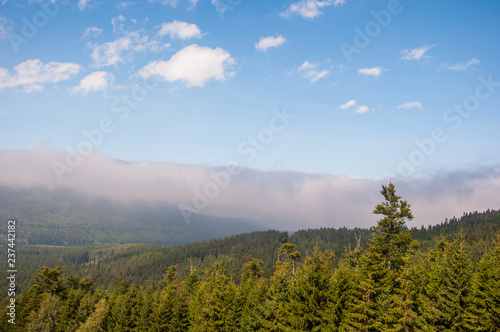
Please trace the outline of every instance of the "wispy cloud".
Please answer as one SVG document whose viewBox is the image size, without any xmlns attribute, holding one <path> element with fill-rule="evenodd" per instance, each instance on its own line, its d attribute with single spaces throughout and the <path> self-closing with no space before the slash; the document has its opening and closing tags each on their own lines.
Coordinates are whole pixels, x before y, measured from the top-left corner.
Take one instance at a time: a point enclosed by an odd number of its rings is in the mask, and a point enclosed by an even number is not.
<svg viewBox="0 0 500 332">
<path fill-rule="evenodd" d="M 115 65 L 119 63 L 124 61 L 123 57 L 123 53 L 131 48 L 133 44 L 132 38 L 129 36 L 125 37 L 122 37 L 112 42 L 108 42 L 101 44 L 88 45 L 93 49 L 91 56 L 94 62 L 93 66 L 100 68 L 99 67 Z"/>
<path fill-rule="evenodd" d="M 123 15 L 119 15 L 117 16 L 112 18 L 111 23 L 113 28 L 113 32 L 117 33 L 123 30 L 124 26 L 124 22 L 126 21 L 125 17 Z"/>
<path fill-rule="evenodd" d="M 293 3 L 284 11 L 279 14 L 283 18 L 290 18 L 297 15 L 307 19 L 313 19 L 319 16 L 324 13 L 320 9 L 333 5 L 336 6 L 344 4 L 346 0 L 322 0 L 324 1 L 316 0 L 303 0 Z"/>
<path fill-rule="evenodd" d="M 179 0 L 148 0 L 149 3 L 159 3 L 163 5 L 169 5 L 173 8 L 176 8 L 178 1 Z"/>
<path fill-rule="evenodd" d="M 403 109 L 407 110 L 417 108 L 421 110 L 423 109 L 423 105 L 419 102 L 416 101 L 412 102 L 407 102 L 403 104 L 397 106 L 398 109 Z"/>
<path fill-rule="evenodd" d="M 86 9 L 91 9 L 99 6 L 100 2 L 99 0 L 79 0 L 77 4 L 78 9 L 81 11 L 85 10 Z"/>
<path fill-rule="evenodd" d="M 125 59 L 132 60 L 134 52 L 158 52 L 165 49 L 170 44 L 162 44 L 158 39 L 152 39 L 147 35 L 142 35 L 137 31 L 128 33 L 124 36 L 113 41 L 100 44 L 94 44 L 90 43 L 86 45 L 92 49 L 91 57 L 93 61 L 92 66 L 98 68 L 108 66 L 114 66 L 125 61 Z"/>
<path fill-rule="evenodd" d="M 351 107 L 356 105 L 356 100 L 352 99 L 353 100 L 350 100 L 344 104 L 339 106 L 340 109 L 347 109 Z"/>
<path fill-rule="evenodd" d="M 360 105 L 355 111 L 354 113 L 357 114 L 363 114 L 369 111 L 369 107 L 365 105 Z"/>
<path fill-rule="evenodd" d="M 130 1 L 119 1 L 121 2 L 117 3 L 116 7 L 120 10 L 126 9 L 128 7 L 134 5 L 134 2 Z"/>
<path fill-rule="evenodd" d="M 401 59 L 408 60 L 414 60 L 418 61 L 422 59 L 431 59 L 429 58 L 431 57 L 426 54 L 429 50 L 435 46 L 437 45 L 435 44 L 431 44 L 433 45 L 425 45 L 421 47 L 410 50 L 408 49 L 403 49 L 401 52 Z"/>
<path fill-rule="evenodd" d="M 277 37 L 272 36 L 266 37 L 260 37 L 258 42 L 255 43 L 255 48 L 258 50 L 266 52 L 268 48 L 274 47 L 277 47 L 281 45 L 286 42 L 286 38 L 281 35 Z"/>
<path fill-rule="evenodd" d="M 81 80 L 79 85 L 74 87 L 70 89 L 70 93 L 73 94 L 79 93 L 85 96 L 92 91 L 106 91 L 111 84 L 114 80 L 114 76 L 110 73 L 102 71 L 97 71 L 88 75 Z"/>
<path fill-rule="evenodd" d="M 383 71 L 387 71 L 388 70 L 378 66 L 371 68 L 362 68 L 358 69 L 358 73 L 364 75 L 368 76 L 372 76 L 377 77 L 381 75 Z"/>
<path fill-rule="evenodd" d="M 0 17 L 0 39 L 6 38 L 8 36 L 9 26 L 9 22 L 6 17 Z"/>
<path fill-rule="evenodd" d="M 178 21 L 174 20 L 174 21 L 167 23 L 163 23 L 158 34 L 160 36 L 164 36 L 168 34 L 172 39 L 177 38 L 185 40 L 185 39 L 198 38 L 198 39 L 204 37 L 199 28 L 196 24 L 191 24 L 186 22 Z"/>
<path fill-rule="evenodd" d="M 94 37 L 98 37 L 103 31 L 103 29 L 95 27 L 87 27 L 82 34 L 82 37 L 85 38 Z"/>
<path fill-rule="evenodd" d="M 160 60 L 151 62 L 141 69 L 139 73 L 142 77 L 158 76 L 164 80 L 169 82 L 182 81 L 188 86 L 194 86 L 203 87 L 208 81 L 213 80 L 222 81 L 235 74 L 228 69 L 236 62 L 228 52 L 220 48 L 201 47 L 195 44 L 192 44 L 182 49 L 175 54 L 167 61 Z"/>
<path fill-rule="evenodd" d="M 190 10 L 194 10 L 195 9 L 198 2 L 198 0 L 188 0 L 189 4 L 189 7 L 186 9 Z"/>
<path fill-rule="evenodd" d="M 481 61 L 475 58 L 474 58 L 469 61 L 469 62 L 457 64 L 449 67 L 448 69 L 450 70 L 459 71 L 463 71 L 469 68 L 475 68 L 474 66 L 479 64 L 480 62 Z"/>
<path fill-rule="evenodd" d="M 7 69 L 0 67 L 0 90 L 7 88 L 11 88 L 19 86 L 23 87 L 25 92 L 31 92 L 35 90 L 42 90 L 44 85 L 50 83 L 56 83 L 68 80 L 74 77 L 81 70 L 81 66 L 75 63 L 69 63 L 51 62 L 44 64 L 40 59 L 31 59 L 23 62 L 15 66 L 12 73 Z"/>
<path fill-rule="evenodd" d="M 320 70 L 317 63 L 311 63 L 307 61 L 303 61 L 305 62 L 298 68 L 298 72 L 302 75 L 302 77 L 310 81 L 311 84 L 315 83 L 315 82 L 324 77 L 330 74 L 330 71 L 326 69 Z"/>
</svg>

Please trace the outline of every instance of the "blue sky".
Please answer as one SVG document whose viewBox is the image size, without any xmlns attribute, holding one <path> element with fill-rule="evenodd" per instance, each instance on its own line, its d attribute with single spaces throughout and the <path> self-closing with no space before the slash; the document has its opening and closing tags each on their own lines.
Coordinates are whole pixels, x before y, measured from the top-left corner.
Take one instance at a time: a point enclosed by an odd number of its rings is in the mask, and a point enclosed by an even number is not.
<svg viewBox="0 0 500 332">
<path fill-rule="evenodd" d="M 91 144 L 91 149 L 111 159 L 223 167 L 230 161 L 261 171 L 285 171 L 376 179 L 391 178 L 411 179 L 437 173 L 493 167 L 500 163 L 499 131 L 500 81 L 500 3 L 496 1 L 371 1 L 325 0 L 259 1 L 238 0 L 60 1 L 22 1 L 2 0 L 0 8 L 0 150 L 30 151 L 41 145 L 67 155 L 84 153 L 78 150 L 87 139 L 83 132 L 95 132 L 103 120 L 108 122 L 108 132 Z M 276 114 L 289 114 L 286 121 L 277 126 Z"/>
<path fill-rule="evenodd" d="M 221 50 L 228 57 L 216 70 L 196 83 L 181 78 L 162 79 L 126 120 L 117 122 L 116 129 L 95 149 L 110 157 L 133 161 L 140 160 L 216 165 L 232 159 L 243 159 L 235 146 L 267 125 L 274 109 L 286 109 L 297 116 L 287 129 L 274 139 L 249 166 L 264 170 L 282 169 L 314 173 L 345 174 L 366 177 L 381 177 L 397 168 L 401 157 L 407 158 L 416 147 L 414 140 L 428 138 L 436 127 L 444 128 L 450 138 L 418 168 L 427 170 L 438 167 L 451 168 L 474 164 L 491 164 L 499 161 L 498 109 L 500 94 L 494 93 L 455 131 L 443 119 L 443 113 L 475 91 L 479 76 L 500 80 L 498 60 L 500 35 L 499 2 L 433 1 L 370 2 L 366 1 L 201 1 L 171 1 L 131 2 L 89 1 L 49 3 L 43 2 L 24 3 L 5 1 L 0 10 L 2 30 L 0 65 L 11 77 L 3 77 L 0 90 L 1 106 L 0 144 L 3 149 L 30 149 L 44 142 L 62 151 L 82 140 L 81 130 L 90 130 L 104 117 L 113 117 L 110 104 L 119 96 L 129 94 L 133 86 L 141 83 L 140 69 L 155 61 L 168 61 L 178 52 L 194 44 L 193 52 Z M 63 74 L 38 72 L 40 82 L 32 85 L 15 82 L 15 66 L 37 59 L 39 67 L 55 61 L 62 67 L 72 64 L 75 69 L 62 68 Z M 13 35 L 23 38 L 23 25 L 42 22 L 35 34 L 19 42 Z M 82 79 L 97 72 L 103 73 L 88 82 L 88 90 L 76 88 Z M 357 31 L 368 32 L 368 44 L 355 44 Z M 343 44 L 358 48 L 348 59 L 343 55 Z M 357 101 L 354 106 L 344 109 L 338 108 L 351 100 Z M 378 23 L 372 13 L 378 13 L 387 22 Z M 165 24 L 170 24 L 170 33 L 159 33 Z M 268 41 L 259 49 L 256 44 L 266 36 Z M 48 15 L 39 4 L 50 3 Z M 120 39 L 129 45 L 120 50 Z M 187 32 L 182 36 L 177 35 L 183 27 Z M 52 79 L 46 75 L 65 76 Z"/>
</svg>

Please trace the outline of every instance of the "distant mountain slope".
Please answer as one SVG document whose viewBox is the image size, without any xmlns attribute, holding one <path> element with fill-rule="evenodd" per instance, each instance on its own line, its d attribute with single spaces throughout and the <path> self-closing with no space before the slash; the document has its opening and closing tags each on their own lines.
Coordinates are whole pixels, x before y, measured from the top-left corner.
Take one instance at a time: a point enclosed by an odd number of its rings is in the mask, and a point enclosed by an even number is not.
<svg viewBox="0 0 500 332">
<path fill-rule="evenodd" d="M 345 229 L 322 228 L 316 229 L 301 230 L 292 234 L 278 231 L 262 231 L 237 235 L 210 241 L 170 247 L 151 244 L 131 244 L 116 246 L 80 247 L 23 246 L 19 248 L 19 269 L 24 272 L 19 275 L 21 291 L 31 283 L 29 278 L 36 274 L 36 270 L 45 265 L 52 268 L 58 265 L 63 266 L 63 270 L 82 277 L 90 276 L 98 286 L 106 288 L 112 286 L 117 276 L 123 274 L 125 278 L 141 285 L 151 284 L 155 285 L 161 279 L 166 268 L 173 265 L 178 265 L 179 276 L 184 279 L 192 267 L 201 270 L 217 260 L 222 260 L 225 267 L 235 280 L 239 280 L 241 268 L 249 254 L 263 261 L 264 276 L 268 277 L 272 274 L 281 241 L 285 236 L 289 237 L 290 242 L 296 244 L 298 250 L 305 254 L 316 248 L 323 250 L 333 250 L 337 260 L 341 257 L 346 247 L 354 248 L 357 238 L 361 238 L 361 245 L 366 248 L 371 236 L 371 231 L 367 229 Z M 442 235 L 452 241 L 462 230 L 469 245 L 467 251 L 474 262 L 478 261 L 487 248 L 493 244 L 496 237 L 500 235 L 500 211 L 488 211 L 482 213 L 476 212 L 464 214 L 461 218 L 455 218 L 432 227 L 413 230 L 413 238 L 421 242 L 417 255 L 427 252 L 438 237 Z M 6 282 L 0 282 L 1 290 L 6 287 Z"/>
<path fill-rule="evenodd" d="M 17 240 L 19 244 L 69 246 L 136 243 L 154 243 L 166 245 L 177 245 L 208 240 L 242 233 L 268 229 L 264 225 L 238 218 L 226 218 L 192 213 L 189 224 L 184 219 L 180 210 L 176 207 L 158 203 L 140 202 L 119 202 L 89 197 L 70 190 L 50 190 L 41 188 L 21 189 L 14 189 L 7 187 L 0 187 L 0 219 L 14 218 L 18 220 Z"/>
</svg>

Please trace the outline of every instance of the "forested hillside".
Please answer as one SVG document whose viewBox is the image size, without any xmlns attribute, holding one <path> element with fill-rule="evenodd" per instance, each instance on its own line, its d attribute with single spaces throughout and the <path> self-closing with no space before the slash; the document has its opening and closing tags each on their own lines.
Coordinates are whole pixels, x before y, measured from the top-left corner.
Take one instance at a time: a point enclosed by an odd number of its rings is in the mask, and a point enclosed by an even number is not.
<svg viewBox="0 0 500 332">
<path fill-rule="evenodd" d="M 18 225 L 17 239 L 19 244 L 65 246 L 89 246 L 106 244 L 147 243 L 154 243 L 166 245 L 176 245 L 219 238 L 235 234 L 269 229 L 263 225 L 239 218 L 224 218 L 192 213 L 187 223 L 178 207 L 157 203 L 140 201 L 124 202 L 87 196 L 73 190 L 65 189 L 50 189 L 42 188 L 16 189 L 0 185 L 0 219 L 16 218 Z M 0 238 L 4 240 L 5 234 L 1 234 Z"/>
<path fill-rule="evenodd" d="M 288 237 L 291 242 L 296 244 L 299 251 L 306 255 L 315 249 L 335 251 L 335 255 L 332 259 L 335 265 L 339 262 L 345 250 L 354 249 L 359 238 L 361 248 L 366 249 L 373 232 L 367 229 L 322 228 L 302 230 L 292 233 L 277 231 L 262 231 L 235 235 L 225 238 L 179 246 L 166 246 L 151 244 L 128 244 L 117 246 L 80 246 L 76 247 L 60 246 L 17 246 L 18 266 L 24 273 L 18 275 L 18 285 L 20 292 L 24 291 L 33 284 L 32 277 L 41 266 L 53 267 L 60 265 L 66 273 L 92 278 L 96 286 L 107 288 L 112 287 L 118 275 L 123 274 L 126 279 L 139 285 L 158 284 L 166 267 L 176 265 L 179 278 L 186 278 L 192 266 L 202 271 L 217 260 L 222 261 L 228 273 L 237 283 L 240 279 L 240 270 L 249 254 L 263 261 L 263 276 L 267 278 L 272 275 L 280 246 L 284 237 Z M 436 239 L 442 235 L 452 242 L 462 230 L 468 249 L 468 254 L 474 264 L 479 261 L 487 248 L 491 246 L 500 230 L 500 211 L 487 211 L 480 213 L 476 212 L 464 214 L 461 218 L 452 218 L 432 227 L 412 230 L 412 237 L 420 242 L 421 246 L 415 250 L 417 255 L 424 254 L 433 247 Z M 3 277 L 0 283 L 1 294 L 6 294 L 7 283 Z"/>
<path fill-rule="evenodd" d="M 325 229 L 300 231 L 293 234 L 273 231 L 234 236 L 224 239 L 176 247 L 164 247 L 152 245 L 132 245 L 97 249 L 81 248 L 56 254 L 60 248 L 25 248 L 25 258 L 39 255 L 41 266 L 44 259 L 52 256 L 67 263 L 62 269 L 53 265 L 39 269 L 32 286 L 17 298 L 16 326 L 8 325 L 6 312 L 7 298 L 2 305 L 3 330 L 23 331 L 257 331 L 497 331 L 500 324 L 500 211 L 474 212 L 427 229 L 408 229 L 404 224 L 413 217 L 409 204 L 397 196 L 393 184 L 382 189 L 384 201 L 374 209 L 382 218 L 372 230 Z M 104 280 L 122 272 L 121 276 L 112 281 Z"/>
</svg>

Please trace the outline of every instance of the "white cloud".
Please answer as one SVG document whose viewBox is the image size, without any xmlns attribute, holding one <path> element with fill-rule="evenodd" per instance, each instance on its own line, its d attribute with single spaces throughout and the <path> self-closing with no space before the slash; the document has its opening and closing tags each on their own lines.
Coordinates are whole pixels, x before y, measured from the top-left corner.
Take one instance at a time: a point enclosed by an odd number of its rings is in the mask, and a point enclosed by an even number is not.
<svg viewBox="0 0 500 332">
<path fill-rule="evenodd" d="M 474 65 L 476 65 L 480 63 L 480 60 L 474 58 L 469 61 L 470 62 L 465 63 L 461 63 L 453 66 L 451 66 L 447 69 L 451 70 L 460 71 L 466 70 L 468 67 L 474 68 Z"/>
<path fill-rule="evenodd" d="M 280 14 L 281 17 L 286 18 L 290 18 L 296 15 L 302 16 L 303 18 L 310 19 L 314 19 L 322 14 L 321 8 L 322 8 L 334 5 L 336 6 L 344 4 L 346 0 L 325 0 L 321 1 L 317 0 L 302 0 L 291 4 L 290 7 Z"/>
<path fill-rule="evenodd" d="M 298 68 L 298 72 L 302 74 L 303 77 L 311 82 L 311 84 L 316 82 L 318 80 L 330 74 L 330 71 L 326 69 L 319 71 L 317 67 L 318 67 L 318 63 L 311 63 L 307 61 L 303 61 L 305 62 Z"/>
<path fill-rule="evenodd" d="M 227 9 L 232 9 L 232 7 L 227 5 L 224 1 L 218 0 L 211 0 L 211 3 L 214 8 L 215 8 L 216 12 L 220 15 L 224 14 Z"/>
<path fill-rule="evenodd" d="M 114 76 L 110 73 L 102 71 L 97 71 L 88 75 L 81 80 L 79 85 L 74 87 L 70 89 L 70 94 L 80 93 L 85 96 L 91 91 L 107 90 L 107 89 L 114 80 Z"/>
<path fill-rule="evenodd" d="M 176 0 L 148 0 L 149 3 L 159 3 L 163 5 L 169 5 L 174 8 L 177 6 L 178 1 Z"/>
<path fill-rule="evenodd" d="M 163 50 L 170 45 L 168 44 L 161 44 L 157 39 L 150 40 L 148 36 L 142 36 L 137 32 L 131 32 L 126 35 L 114 41 L 101 44 L 87 44 L 92 50 L 91 57 L 94 62 L 93 67 L 99 68 L 105 66 L 114 66 L 125 61 L 125 59 L 132 60 L 133 54 L 135 52 L 158 52 Z"/>
<path fill-rule="evenodd" d="M 354 100 L 350 100 L 344 104 L 339 106 L 340 109 L 347 109 L 355 105 L 356 105 L 356 100 L 352 99 Z"/>
<path fill-rule="evenodd" d="M 111 23 L 113 27 L 113 32 L 117 33 L 123 30 L 125 20 L 126 20 L 124 16 L 120 15 L 116 16 L 117 17 L 112 18 Z"/>
<path fill-rule="evenodd" d="M 197 4 L 198 0 L 188 0 L 189 4 L 189 7 L 186 9 L 190 10 L 194 10 Z"/>
<path fill-rule="evenodd" d="M 370 68 L 362 68 L 358 69 L 358 73 L 364 75 L 368 76 L 372 76 L 376 77 L 380 76 L 383 71 L 387 71 L 388 70 L 381 67 L 377 66 L 376 67 Z"/>
<path fill-rule="evenodd" d="M 435 44 L 431 45 L 425 45 L 421 47 L 410 50 L 404 48 L 401 52 L 402 56 L 401 59 L 408 60 L 414 60 L 418 61 L 423 58 L 423 59 L 427 59 L 431 58 L 427 55 L 426 56 L 427 51 L 428 51 L 435 46 L 437 45 Z"/>
<path fill-rule="evenodd" d="M 282 45 L 286 40 L 287 39 L 280 35 L 277 37 L 270 36 L 266 37 L 260 37 L 258 42 L 255 43 L 255 47 L 258 51 L 259 50 L 266 52 L 268 48 L 272 47 L 276 47 Z"/>
<path fill-rule="evenodd" d="M 143 77 L 148 77 L 158 75 L 164 80 L 169 82 L 182 81 L 188 86 L 196 86 L 203 87 L 209 80 L 217 80 L 222 81 L 234 74 L 228 71 L 229 67 L 235 63 L 235 61 L 228 52 L 220 48 L 213 49 L 208 47 L 203 47 L 193 44 L 182 49 L 172 56 L 168 61 L 158 60 L 149 63 L 138 72 Z"/>
<path fill-rule="evenodd" d="M 163 23 L 158 34 L 159 36 L 163 36 L 168 34 L 172 39 L 177 38 L 184 39 L 182 40 L 193 38 L 199 38 L 204 37 L 200 30 L 196 24 L 191 24 L 186 22 L 178 21 L 174 20 L 173 22 Z"/>
<path fill-rule="evenodd" d="M 103 31 L 103 29 L 95 27 L 89 27 L 85 29 L 82 35 L 82 37 L 87 38 L 92 37 L 96 37 L 100 35 Z"/>
<path fill-rule="evenodd" d="M 80 71 L 81 67 L 80 65 L 73 63 L 50 62 L 45 64 L 38 59 L 31 59 L 16 65 L 13 69 L 13 73 L 10 73 L 9 70 L 0 67 L 0 89 L 11 88 L 23 85 L 25 92 L 30 92 L 36 90 L 42 90 L 44 84 L 51 83 L 55 83 L 71 79 L 74 76 Z"/>
<path fill-rule="evenodd" d="M 128 37 L 122 37 L 112 42 L 108 42 L 100 45 L 92 45 L 93 51 L 91 57 L 93 60 L 96 67 L 115 65 L 120 62 L 123 62 L 123 52 L 129 50 L 132 45 L 132 40 Z"/>
<path fill-rule="evenodd" d="M 397 106 L 398 109 L 404 109 L 408 110 L 410 109 L 417 108 L 421 110 L 423 109 L 423 105 L 419 102 L 407 102 L 403 104 Z"/>
<path fill-rule="evenodd" d="M 97 0 L 79 0 L 77 4 L 78 9 L 81 11 L 82 11 L 87 8 L 93 8 L 98 6 L 99 5 L 99 1 Z"/>
<path fill-rule="evenodd" d="M 356 110 L 354 113 L 357 114 L 362 114 L 366 113 L 369 109 L 366 105 L 360 105 Z"/>
<path fill-rule="evenodd" d="M 130 1 L 121 1 L 115 6 L 120 10 L 125 9 L 130 6 L 134 4 L 134 2 Z"/>
<path fill-rule="evenodd" d="M 6 17 L 0 17 L 0 39 L 6 38 L 8 35 L 8 28 L 7 26 L 9 22 Z"/>
</svg>

